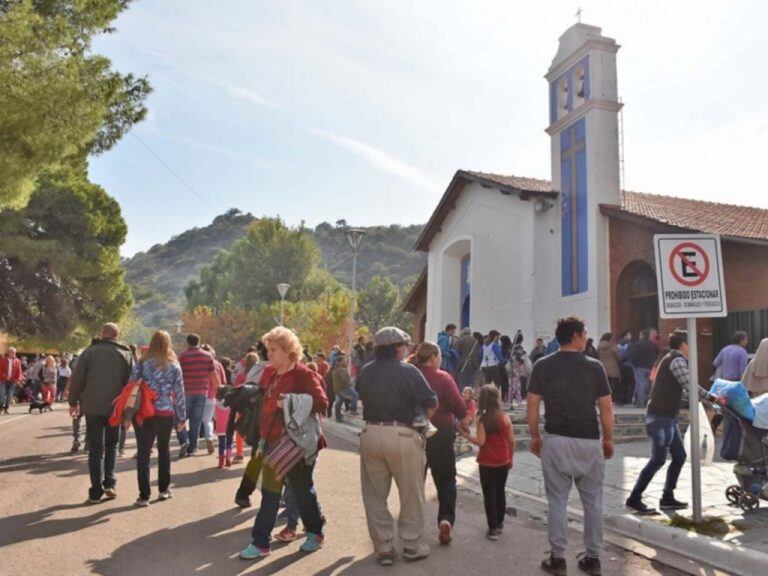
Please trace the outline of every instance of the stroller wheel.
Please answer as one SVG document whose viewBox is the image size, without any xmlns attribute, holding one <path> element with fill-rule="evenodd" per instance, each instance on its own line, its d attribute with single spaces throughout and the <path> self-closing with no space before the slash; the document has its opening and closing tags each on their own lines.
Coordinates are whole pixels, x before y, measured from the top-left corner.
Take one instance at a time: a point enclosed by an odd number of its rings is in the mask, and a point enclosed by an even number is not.
<svg viewBox="0 0 768 576">
<path fill-rule="evenodd" d="M 744 511 L 749 511 L 757 509 L 759 506 L 759 499 L 756 495 L 749 492 L 744 492 L 740 498 L 738 504 L 740 508 Z"/>
<path fill-rule="evenodd" d="M 725 495 L 729 503 L 733 505 L 737 505 L 741 495 L 744 491 L 740 486 L 736 485 L 731 485 L 725 490 Z"/>
</svg>

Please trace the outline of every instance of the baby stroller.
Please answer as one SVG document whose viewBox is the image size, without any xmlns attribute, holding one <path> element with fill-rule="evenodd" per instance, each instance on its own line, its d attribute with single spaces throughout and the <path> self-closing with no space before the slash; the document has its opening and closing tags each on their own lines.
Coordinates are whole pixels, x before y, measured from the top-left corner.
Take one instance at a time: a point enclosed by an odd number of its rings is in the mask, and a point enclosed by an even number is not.
<svg viewBox="0 0 768 576">
<path fill-rule="evenodd" d="M 717 397 L 708 394 L 703 401 L 713 408 L 735 419 L 741 429 L 741 440 L 734 471 L 738 484 L 728 486 L 725 491 L 725 495 L 729 503 L 740 508 L 745 512 L 758 509 L 760 504 L 760 499 L 768 500 L 768 430 L 755 427 L 752 423 L 727 405 L 719 402 Z"/>
</svg>

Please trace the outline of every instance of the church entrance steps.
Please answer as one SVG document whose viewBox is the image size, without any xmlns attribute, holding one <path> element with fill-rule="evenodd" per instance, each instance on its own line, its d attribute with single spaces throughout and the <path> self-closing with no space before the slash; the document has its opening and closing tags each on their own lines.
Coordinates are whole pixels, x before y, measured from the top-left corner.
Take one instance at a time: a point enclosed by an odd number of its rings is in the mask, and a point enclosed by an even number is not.
<svg viewBox="0 0 768 576">
<path fill-rule="evenodd" d="M 645 428 L 645 410 L 640 408 L 617 406 L 614 410 L 614 442 L 619 443 L 629 442 L 647 439 Z M 520 448 L 527 448 L 530 436 L 525 412 L 517 408 L 509 414 L 513 424 L 513 428 L 517 442 L 521 444 Z M 688 419 L 687 411 L 682 411 L 679 418 L 681 431 L 684 435 L 687 426 Z M 544 418 L 543 411 L 540 420 L 540 432 L 544 435 Z"/>
<path fill-rule="evenodd" d="M 614 411 L 614 439 L 616 443 L 623 443 L 637 441 L 643 441 L 647 439 L 644 422 L 645 410 L 629 406 L 615 406 Z M 530 437 L 524 403 L 508 411 L 513 424 L 513 428 L 518 445 L 518 449 L 527 449 Z M 344 422 L 357 428 L 361 428 L 365 424 L 361 417 L 363 409 L 359 408 L 358 415 L 344 414 Z M 688 417 L 686 411 L 682 411 L 679 418 L 681 431 L 684 435 L 687 426 Z M 544 420 L 543 411 L 540 420 L 540 432 L 544 433 Z"/>
</svg>

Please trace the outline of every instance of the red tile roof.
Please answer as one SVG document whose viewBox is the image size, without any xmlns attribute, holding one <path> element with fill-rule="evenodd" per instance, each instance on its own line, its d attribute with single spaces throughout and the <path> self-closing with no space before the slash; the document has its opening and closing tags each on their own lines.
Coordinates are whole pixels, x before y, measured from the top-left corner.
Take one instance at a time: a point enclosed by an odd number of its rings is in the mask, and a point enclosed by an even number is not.
<svg viewBox="0 0 768 576">
<path fill-rule="evenodd" d="M 671 226 L 719 235 L 762 240 L 768 240 L 768 210 L 752 207 L 687 199 L 653 194 L 624 191 L 621 196 L 621 211 L 654 220 Z"/>
<path fill-rule="evenodd" d="M 547 180 L 523 177 L 519 177 L 512 175 L 500 175 L 491 173 L 487 173 L 475 171 L 465 171 L 465 172 L 478 178 L 488 180 L 517 190 L 531 192 L 553 192 L 551 182 Z"/>
<path fill-rule="evenodd" d="M 694 231 L 755 240 L 768 241 L 768 209 L 742 206 L 628 191 L 621 191 L 621 206 L 603 205 L 603 211 L 608 214 L 614 213 L 643 217 L 668 226 Z M 469 182 L 479 183 L 485 187 L 494 187 L 506 193 L 514 192 L 522 198 L 538 195 L 556 197 L 558 193 L 553 191 L 551 182 L 547 180 L 472 171 L 458 170 L 416 244 L 416 250 L 428 251 L 432 239 L 437 233 L 444 219 L 453 207 L 465 184 Z"/>
</svg>

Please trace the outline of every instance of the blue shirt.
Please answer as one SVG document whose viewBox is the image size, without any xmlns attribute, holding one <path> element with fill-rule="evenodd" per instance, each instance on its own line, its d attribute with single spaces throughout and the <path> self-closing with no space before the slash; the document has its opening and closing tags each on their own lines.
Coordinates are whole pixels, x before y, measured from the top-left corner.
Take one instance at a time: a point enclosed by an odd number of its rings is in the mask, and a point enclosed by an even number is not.
<svg viewBox="0 0 768 576">
<path fill-rule="evenodd" d="M 748 355 L 745 348 L 737 344 L 731 344 L 722 349 L 714 361 L 714 368 L 721 368 L 721 378 L 731 381 L 740 381 L 747 368 L 748 362 Z"/>
<path fill-rule="evenodd" d="M 178 363 L 169 362 L 165 369 L 151 358 L 134 364 L 131 380 L 143 379 L 155 393 L 154 405 L 157 416 L 173 416 L 176 423 L 184 422 L 186 418 L 186 405 L 182 372 Z"/>
</svg>

